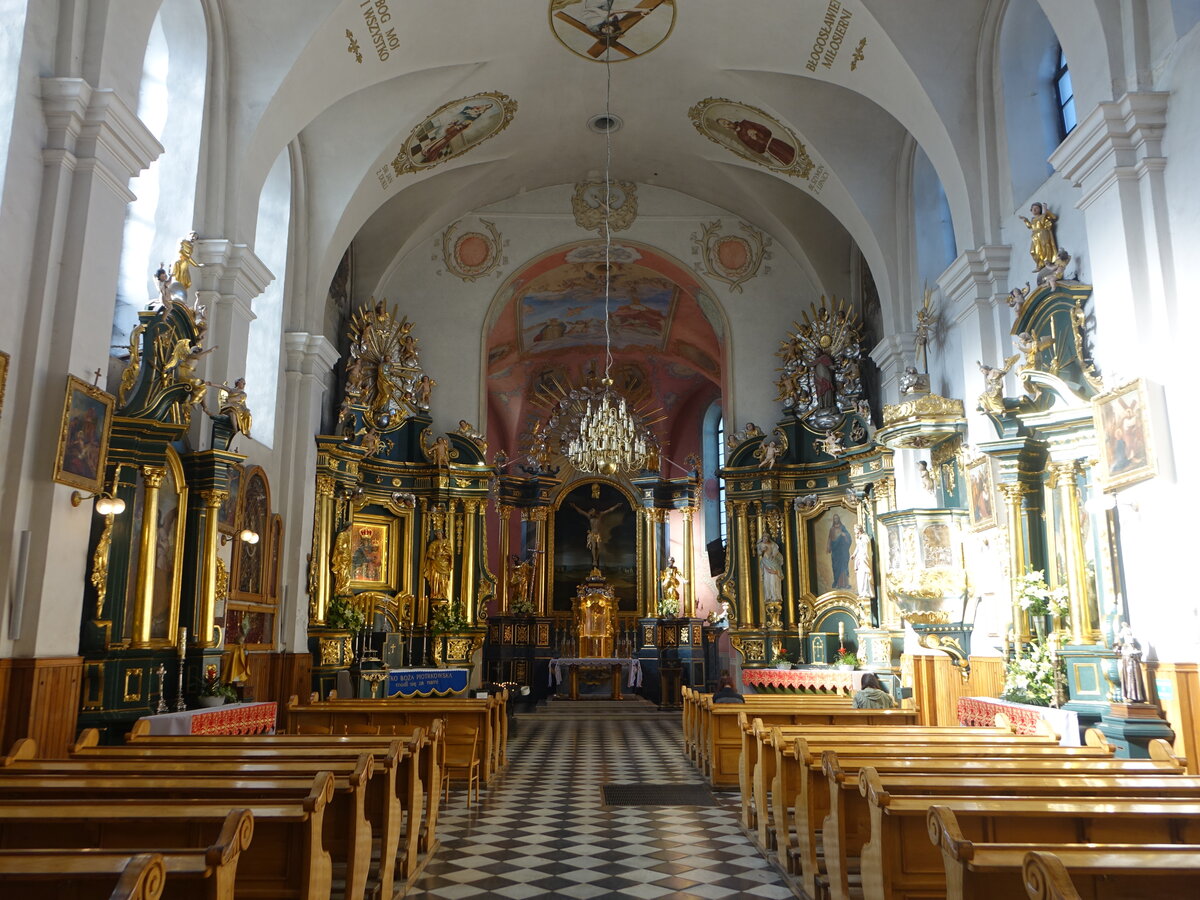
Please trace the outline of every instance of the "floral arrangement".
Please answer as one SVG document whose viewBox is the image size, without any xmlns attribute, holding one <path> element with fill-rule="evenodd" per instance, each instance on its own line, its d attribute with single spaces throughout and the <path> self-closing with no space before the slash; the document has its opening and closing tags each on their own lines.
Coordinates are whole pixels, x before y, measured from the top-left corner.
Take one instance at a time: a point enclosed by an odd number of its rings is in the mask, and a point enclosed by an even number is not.
<svg viewBox="0 0 1200 900">
<path fill-rule="evenodd" d="M 328 604 L 326 612 L 326 625 L 331 628 L 357 632 L 365 626 L 365 614 L 346 597 L 337 597 Z"/>
<path fill-rule="evenodd" d="M 534 615 L 536 611 L 533 603 L 528 598 L 519 598 L 509 603 L 509 614 L 515 616 L 530 616 Z"/>
<path fill-rule="evenodd" d="M 836 665 L 843 666 L 857 667 L 861 661 L 853 651 L 847 651 L 844 647 L 840 647 L 837 654 Z"/>
<path fill-rule="evenodd" d="M 678 616 L 679 610 L 679 602 L 677 598 L 664 597 L 660 602 L 659 607 L 659 615 L 663 618 L 673 618 Z"/>
<path fill-rule="evenodd" d="M 206 667 L 205 674 L 200 693 L 201 696 L 223 697 L 228 701 L 237 699 L 237 692 L 233 685 L 222 683 L 219 678 L 216 664 L 210 664 Z"/>
<path fill-rule="evenodd" d="M 783 646 L 779 646 L 776 651 L 772 659 L 772 663 L 775 664 L 791 663 L 793 660 L 791 655 Z"/>
<path fill-rule="evenodd" d="M 1038 706 L 1051 706 L 1056 694 L 1056 677 L 1061 663 L 1045 643 L 1034 642 L 1030 653 L 1027 657 L 1018 656 L 1007 663 L 1002 700 Z"/>
<path fill-rule="evenodd" d="M 471 626 L 462 612 L 461 604 L 456 600 L 454 603 L 445 603 L 435 606 L 431 618 L 431 627 L 434 634 L 440 634 L 460 631 Z"/>
<path fill-rule="evenodd" d="M 1065 619 L 1069 608 L 1067 587 L 1062 586 L 1052 589 L 1047 585 L 1042 570 L 1035 570 L 1017 578 L 1017 591 L 1016 600 L 1023 610 L 1034 615 L 1045 615 L 1051 613 L 1060 618 Z"/>
</svg>

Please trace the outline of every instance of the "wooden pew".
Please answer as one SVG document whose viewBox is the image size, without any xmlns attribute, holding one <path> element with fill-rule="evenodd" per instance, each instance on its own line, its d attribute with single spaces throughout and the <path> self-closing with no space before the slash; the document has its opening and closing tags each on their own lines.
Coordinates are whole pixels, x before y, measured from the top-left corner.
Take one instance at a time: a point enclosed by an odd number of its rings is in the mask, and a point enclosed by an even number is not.
<svg viewBox="0 0 1200 900">
<path fill-rule="evenodd" d="M 1055 747 L 1057 738 L 1047 736 L 1019 736 L 1003 729 L 984 729 L 953 726 L 885 725 L 849 726 L 764 726 L 757 717 L 751 724 L 752 748 L 747 739 L 748 753 L 755 762 L 751 777 L 752 797 L 759 841 L 765 849 L 778 848 L 781 865 L 787 865 L 786 850 L 788 843 L 784 837 L 772 840 L 772 834 L 786 836 L 787 823 L 786 810 L 793 797 L 797 795 L 800 774 L 796 765 L 787 763 L 788 755 L 794 760 L 794 739 L 800 735 L 815 744 L 827 745 L 884 743 L 891 746 L 935 744 L 939 746 L 984 744 L 994 746 Z"/>
<path fill-rule="evenodd" d="M 377 726 L 384 730 L 394 728 L 399 731 L 417 726 L 429 728 L 435 720 L 442 719 L 456 730 L 478 728 L 483 750 L 483 778 L 488 782 L 507 762 L 507 692 L 483 699 L 453 698 L 362 700 L 334 700 L 303 704 L 294 696 L 290 698 L 285 713 L 286 731 L 293 734 L 316 728 L 327 729 L 329 734 L 341 734 L 348 725 Z"/>
<path fill-rule="evenodd" d="M 822 876 L 821 862 L 834 869 L 840 863 L 839 848 L 851 847 L 855 856 L 869 833 L 869 814 L 858 790 L 860 769 L 871 765 L 884 776 L 936 777 L 942 775 L 982 776 L 1100 774 L 1130 776 L 1140 775 L 1164 777 L 1182 774 L 1186 768 L 1164 741 L 1151 743 L 1152 759 L 1142 760 L 1084 757 L 1019 758 L 957 757 L 896 757 L 894 748 L 861 746 L 821 752 L 820 763 L 810 758 L 800 770 L 800 785 L 794 801 L 796 833 L 795 847 L 789 848 L 789 871 L 802 872 L 802 884 L 814 886 L 824 878 L 833 882 L 833 876 Z M 843 828 L 858 838 L 846 838 Z"/>
<path fill-rule="evenodd" d="M 891 795 L 868 782 L 863 785 L 870 806 L 871 830 L 861 856 L 863 894 L 866 900 L 909 900 L 946 895 L 945 871 L 940 852 L 929 843 L 928 810 L 936 804 L 953 810 L 963 833 L 972 839 L 992 843 L 1016 843 L 1033 839 L 1045 843 L 1200 843 L 1200 800 L 1141 799 L 1081 797 L 1059 798 L 1018 796 L 998 797 L 927 795 Z"/>
<path fill-rule="evenodd" d="M 1084 896 L 1098 900 L 1121 900 L 1139 896 L 1166 897 L 1184 897 L 1194 894 L 1200 871 L 1200 847 L 1193 845 L 1145 845 L 1127 850 L 1108 845 L 1094 845 L 1078 849 L 1059 845 L 1054 852 L 1032 851 L 1026 854 L 1023 866 L 1025 888 L 1030 900 L 1083 900 Z M 1078 890 L 1076 881 L 1086 884 L 1092 892 L 1085 895 Z"/>
<path fill-rule="evenodd" d="M 94 897 L 112 900 L 157 900 L 161 897 L 166 879 L 164 860 L 161 854 L 90 854 L 86 852 L 65 853 L 60 851 L 28 850 L 24 851 L 0 851 L 0 887 L 5 897 L 21 897 L 37 895 L 42 900 L 89 900 Z"/>
<path fill-rule="evenodd" d="M 47 848 L 68 849 L 85 848 L 144 851 L 160 848 L 207 848 L 217 840 L 230 812 L 229 802 L 112 799 L 101 803 L 47 800 L 32 804 L 24 800 L 0 800 L 0 849 Z M 252 817 L 253 838 L 241 855 L 237 872 L 237 889 L 242 895 L 328 900 L 332 883 L 331 855 L 321 842 L 325 808 L 333 793 L 333 777 L 327 773 L 316 780 L 312 792 L 300 801 L 261 803 L 244 797 L 239 800 Z"/>
<path fill-rule="evenodd" d="M 1080 887 L 1086 896 L 1098 900 L 1117 900 L 1137 896 L 1183 897 L 1195 894 L 1200 881 L 1200 846 L 1173 844 L 1047 843 L 1039 840 L 1016 843 L 975 842 L 964 837 L 954 812 L 944 806 L 930 806 L 926 823 L 931 842 L 941 850 L 945 874 L 947 900 L 998 900 L 1018 896 L 1029 887 L 1031 873 L 1035 890 L 1029 896 L 1080 898 Z M 1036 859 L 1027 871 L 1026 862 L 1032 853 Z"/>
<path fill-rule="evenodd" d="M 384 777 L 367 796 L 368 820 L 377 828 L 381 843 L 380 862 L 376 875 L 382 886 L 393 885 L 396 874 L 394 848 L 403 846 L 402 871 L 406 879 L 413 877 L 419 865 L 419 853 L 429 851 L 431 837 L 435 835 L 438 805 L 437 784 L 426 781 L 428 769 L 436 769 L 436 753 L 428 752 L 441 727 L 432 736 L 420 727 L 403 736 L 332 736 L 286 735 L 238 737 L 232 736 L 136 736 L 124 747 L 99 747 L 97 732 L 86 730 L 72 748 L 72 759 L 141 760 L 152 763 L 170 759 L 180 761 L 203 759 L 206 765 L 248 764 L 256 761 L 268 764 L 290 763 L 293 767 L 328 768 L 338 760 L 357 759 L 363 752 L 371 755 Z"/>
<path fill-rule="evenodd" d="M 128 879 L 129 853 L 91 849 L 24 849 L 20 850 L 0 850 L 0 894 L 13 897 L 37 895 L 42 900 L 56 900 L 60 895 L 58 884 L 68 881 L 68 890 L 61 892 L 63 900 L 80 900 L 91 895 L 88 885 L 101 886 L 124 871 Z M 157 855 L 162 861 L 166 877 L 170 879 L 169 897 L 181 900 L 234 900 L 237 868 L 241 853 L 249 846 L 253 832 L 253 817 L 247 809 L 229 811 L 215 843 L 206 847 L 162 850 Z M 104 890 L 98 890 L 95 896 L 151 899 L 162 892 L 162 876 L 143 893 L 137 893 L 143 884 L 140 880 L 125 894 Z"/>
<path fill-rule="evenodd" d="M 874 735 L 820 735 L 812 733 L 788 740 L 783 730 L 770 741 L 774 749 L 776 791 L 772 793 L 772 827 L 780 863 L 787 871 L 800 875 L 803 888 L 813 894 L 821 873 L 821 835 L 824 821 L 838 797 L 830 792 L 831 779 L 824 772 L 825 758 L 830 751 L 853 756 L 855 764 L 906 762 L 898 753 L 911 758 L 914 768 L 938 767 L 943 760 L 956 767 L 973 765 L 972 758 L 1019 771 L 1032 761 L 1055 766 L 1070 758 L 1103 765 L 1111 761 L 1111 748 L 1060 748 L 1047 737 L 1040 743 L 1027 737 L 983 729 L 951 727 L 920 742 L 912 737 L 887 736 L 890 729 L 881 729 Z M 791 816 L 786 806 L 788 799 L 792 801 Z"/>
</svg>

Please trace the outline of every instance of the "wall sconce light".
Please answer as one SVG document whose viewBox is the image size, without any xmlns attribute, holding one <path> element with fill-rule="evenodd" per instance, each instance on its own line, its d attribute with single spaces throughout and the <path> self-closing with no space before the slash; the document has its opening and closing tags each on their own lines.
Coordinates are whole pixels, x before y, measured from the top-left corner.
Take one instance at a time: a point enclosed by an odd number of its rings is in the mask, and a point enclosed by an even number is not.
<svg viewBox="0 0 1200 900">
<path fill-rule="evenodd" d="M 126 505 L 124 500 L 107 493 L 101 493 L 84 494 L 77 490 L 72 492 L 70 499 L 73 507 L 79 507 L 83 501 L 95 498 L 95 512 L 103 516 L 118 515 L 125 511 Z"/>
<path fill-rule="evenodd" d="M 253 545 L 259 543 L 260 536 L 255 532 L 247 528 L 242 530 L 237 536 L 237 539 L 245 543 Z M 231 539 L 228 535 L 222 534 L 220 537 L 220 545 L 224 546 L 229 543 Z"/>
</svg>

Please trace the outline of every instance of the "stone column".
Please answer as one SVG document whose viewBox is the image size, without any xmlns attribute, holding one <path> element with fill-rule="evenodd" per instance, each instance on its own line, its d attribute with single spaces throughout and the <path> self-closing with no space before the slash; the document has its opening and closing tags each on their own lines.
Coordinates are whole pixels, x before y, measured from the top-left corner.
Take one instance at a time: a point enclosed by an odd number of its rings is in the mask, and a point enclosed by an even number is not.
<svg viewBox="0 0 1200 900">
<path fill-rule="evenodd" d="M 1098 609 L 1090 602 L 1091 596 L 1086 569 L 1086 554 L 1083 545 L 1079 480 L 1084 474 L 1085 460 L 1071 460 L 1048 463 L 1047 487 L 1056 492 L 1060 526 L 1053 535 L 1053 540 L 1060 544 L 1066 571 L 1059 573 L 1060 581 L 1069 588 L 1071 644 L 1096 644 L 1102 641 Z"/>
<path fill-rule="evenodd" d="M 508 613 L 510 604 L 513 598 L 509 597 L 509 578 L 511 573 L 510 520 L 513 510 L 512 506 L 497 503 L 498 524 L 498 539 L 500 550 L 500 580 L 498 613 L 504 615 Z"/>
</svg>

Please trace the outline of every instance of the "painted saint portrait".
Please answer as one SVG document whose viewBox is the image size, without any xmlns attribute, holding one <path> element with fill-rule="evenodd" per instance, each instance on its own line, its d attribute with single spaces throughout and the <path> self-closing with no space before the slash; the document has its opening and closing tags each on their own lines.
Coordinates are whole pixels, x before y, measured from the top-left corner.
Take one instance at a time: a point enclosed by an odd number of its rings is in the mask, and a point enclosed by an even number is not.
<svg viewBox="0 0 1200 900">
<path fill-rule="evenodd" d="M 245 496 L 243 500 L 241 526 L 259 535 L 260 541 L 253 543 L 238 541 L 236 547 L 236 588 L 239 593 L 260 596 L 263 592 L 263 556 L 267 546 L 262 539 L 265 535 L 269 504 L 268 490 L 265 478 L 260 469 L 252 469 L 245 482 Z"/>
<path fill-rule="evenodd" d="M 921 532 L 921 548 L 924 566 L 928 568 L 940 566 L 950 566 L 954 563 L 951 545 L 951 539 L 949 526 L 939 523 L 924 526 Z"/>
<path fill-rule="evenodd" d="M 707 98 L 690 109 L 689 116 L 695 127 L 700 133 L 746 160 L 780 173 L 807 179 L 814 165 L 805 147 L 788 127 L 765 111 L 752 106 L 721 98 Z"/>
<path fill-rule="evenodd" d="M 550 0 L 550 24 L 552 32 L 567 49 L 583 58 L 599 62 L 618 62 L 639 57 L 653 50 L 665 41 L 673 29 L 676 15 L 675 0 Z"/>
<path fill-rule="evenodd" d="M 1151 449 L 1145 382 L 1139 379 L 1093 399 L 1094 421 L 1100 447 L 1102 483 L 1108 490 L 1154 477 L 1157 473 Z"/>
<path fill-rule="evenodd" d="M 228 471 L 229 487 L 226 497 L 219 508 L 218 519 L 218 527 L 221 532 L 228 534 L 234 534 L 237 530 L 237 512 L 241 489 L 241 482 L 244 468 L 235 464 L 230 466 Z"/>
<path fill-rule="evenodd" d="M 980 530 L 995 525 L 995 501 L 991 462 L 989 458 L 983 457 L 969 464 L 967 470 L 969 522 L 973 530 Z"/>
<path fill-rule="evenodd" d="M 110 429 L 115 400 L 111 395 L 73 376 L 68 376 L 68 385 L 53 475 L 53 481 L 96 493 L 102 490 Z"/>
<path fill-rule="evenodd" d="M 181 562 L 180 523 L 181 486 L 172 466 L 168 465 L 158 490 L 155 531 L 155 549 L 151 612 L 151 637 L 155 639 L 169 639 L 173 636 L 172 627 L 172 614 L 173 600 L 177 592 L 175 587 L 178 574 L 177 562 Z"/>
<path fill-rule="evenodd" d="M 398 551 L 396 539 L 398 520 L 387 516 L 356 514 L 350 530 L 350 577 L 352 586 L 358 589 L 394 589 L 396 568 L 394 556 Z"/>
<path fill-rule="evenodd" d="M 505 94 L 498 92 L 488 92 L 470 96 L 445 104 L 425 119 L 411 132 L 402 149 L 392 161 L 392 166 L 397 176 L 410 172 L 419 172 L 461 155 L 506 128 L 515 114 L 517 103 Z"/>
<path fill-rule="evenodd" d="M 819 596 L 831 591 L 853 591 L 851 562 L 853 545 L 852 529 L 855 519 L 854 512 L 839 505 L 826 510 L 809 522 L 807 531 L 811 564 L 813 568 L 813 593 Z"/>
</svg>

